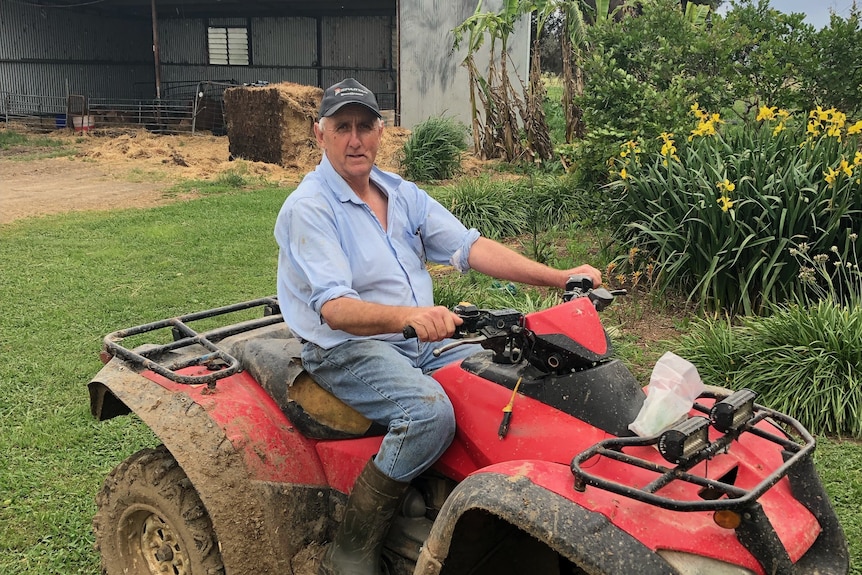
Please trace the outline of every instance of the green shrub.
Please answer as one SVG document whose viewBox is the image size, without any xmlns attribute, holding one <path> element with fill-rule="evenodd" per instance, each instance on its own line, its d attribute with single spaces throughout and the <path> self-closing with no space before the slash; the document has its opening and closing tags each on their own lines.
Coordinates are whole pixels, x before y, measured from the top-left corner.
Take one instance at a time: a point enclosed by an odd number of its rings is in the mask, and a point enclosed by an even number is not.
<svg viewBox="0 0 862 575">
<path fill-rule="evenodd" d="M 484 236 L 494 239 L 530 234 L 534 236 L 550 230 L 564 230 L 576 224 L 583 217 L 585 200 L 573 187 L 570 179 L 549 175 L 538 174 L 519 178 L 495 179 L 485 176 L 474 178 L 463 178 L 433 191 L 433 195 L 463 223 L 469 228 L 477 228 Z"/>
<path fill-rule="evenodd" d="M 846 434 L 862 439 L 862 307 L 838 305 L 829 299 L 808 306 L 794 305 L 778 308 L 770 317 L 746 317 L 737 326 L 726 320 L 699 320 L 692 323 L 690 331 L 681 339 L 677 353 L 694 363 L 705 383 L 733 388 L 749 388 L 758 394 L 758 402 L 793 416 L 815 434 Z"/>
<path fill-rule="evenodd" d="M 802 295 L 804 289 L 796 279 L 800 268 L 790 250 L 804 243 L 815 253 L 825 253 L 862 223 L 862 154 L 856 151 L 862 122 L 848 126 L 845 115 L 835 110 L 814 110 L 807 122 L 796 120 L 785 111 L 763 106 L 756 120 L 723 129 L 720 117 L 693 106 L 699 124 L 687 135 L 662 134 L 658 154 L 636 153 L 642 146 L 634 142 L 623 146 L 615 161 L 613 184 L 621 225 L 616 237 L 650 253 L 660 267 L 659 282 L 683 287 L 690 299 L 704 308 L 731 312 L 758 313 L 769 303 L 783 303 Z"/>
<path fill-rule="evenodd" d="M 404 145 L 402 164 L 406 178 L 412 180 L 426 182 L 451 178 L 460 168 L 461 154 L 467 147 L 467 129 L 463 124 L 452 118 L 435 116 L 417 125 Z"/>
<path fill-rule="evenodd" d="M 517 183 L 513 180 L 493 180 L 487 177 L 463 178 L 439 190 L 435 195 L 439 201 L 457 217 L 465 226 L 479 230 L 482 235 L 494 239 L 515 236 L 525 232 L 527 225 L 527 217 L 526 198 L 520 193 Z"/>
<path fill-rule="evenodd" d="M 860 86 L 862 86 L 862 68 L 859 64 L 862 60 L 862 11 L 855 2 L 850 7 L 850 14 L 846 20 L 833 13 L 830 17 L 830 25 L 821 29 L 815 34 L 811 43 L 813 53 L 817 56 L 806 61 L 807 68 L 803 77 L 810 88 L 811 101 L 829 107 L 836 107 L 848 113 L 862 113 L 862 98 L 860 98 Z"/>
</svg>

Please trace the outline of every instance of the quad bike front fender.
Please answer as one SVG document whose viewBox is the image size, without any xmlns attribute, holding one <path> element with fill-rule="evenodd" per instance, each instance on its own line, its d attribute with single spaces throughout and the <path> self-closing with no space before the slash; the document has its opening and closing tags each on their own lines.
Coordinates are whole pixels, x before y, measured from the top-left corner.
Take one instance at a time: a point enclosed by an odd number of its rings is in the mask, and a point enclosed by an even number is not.
<svg viewBox="0 0 862 575">
<path fill-rule="evenodd" d="M 220 425 L 211 419 L 210 414 L 186 393 L 168 390 L 134 372 L 117 359 L 112 359 L 89 384 L 92 414 L 99 420 L 133 411 L 156 434 L 178 462 L 196 489 L 210 516 L 219 541 L 226 572 L 231 575 L 257 575 L 261 573 L 292 573 L 289 563 L 298 541 L 291 541 L 292 531 L 283 527 L 293 520 L 282 515 L 291 511 L 284 505 L 290 496 L 271 482 L 256 481 L 251 477 L 242 453 L 235 448 Z M 325 514 L 323 509 L 315 509 L 314 513 Z"/>
<path fill-rule="evenodd" d="M 493 471 L 485 472 L 481 471 L 468 477 L 457 486 L 444 503 L 420 554 L 415 571 L 415 575 L 439 575 L 457 542 L 456 530 L 460 521 L 477 511 L 490 514 L 528 534 L 587 572 L 608 575 L 626 575 L 632 573 L 647 575 L 675 575 L 677 571 L 655 553 L 631 536 L 614 525 L 602 514 L 588 510 L 565 498 L 534 483 L 525 475 L 510 475 Z"/>
</svg>

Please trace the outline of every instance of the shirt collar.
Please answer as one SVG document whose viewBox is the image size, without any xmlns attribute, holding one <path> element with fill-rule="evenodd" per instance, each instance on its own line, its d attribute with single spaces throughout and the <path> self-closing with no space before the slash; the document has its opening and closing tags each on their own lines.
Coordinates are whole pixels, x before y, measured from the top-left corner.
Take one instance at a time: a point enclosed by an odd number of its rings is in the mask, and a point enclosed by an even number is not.
<svg viewBox="0 0 862 575">
<path fill-rule="evenodd" d="M 335 170 L 328 158 L 324 152 L 317 168 L 326 183 L 339 201 L 344 202 L 363 203 L 342 177 Z M 371 172 L 370 177 L 371 181 L 388 197 L 392 197 L 392 191 L 398 186 L 398 178 L 394 178 L 391 174 L 384 172 L 374 165 Z"/>
</svg>

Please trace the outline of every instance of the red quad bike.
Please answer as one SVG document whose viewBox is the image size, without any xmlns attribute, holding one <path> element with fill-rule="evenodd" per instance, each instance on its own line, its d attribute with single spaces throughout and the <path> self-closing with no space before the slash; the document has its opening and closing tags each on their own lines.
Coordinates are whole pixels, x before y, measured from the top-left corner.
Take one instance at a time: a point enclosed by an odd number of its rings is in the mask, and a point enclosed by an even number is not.
<svg viewBox="0 0 862 575">
<path fill-rule="evenodd" d="M 611 356 L 610 342 L 597 313 L 618 296 L 575 275 L 561 304 L 535 313 L 457 306 L 464 321 L 457 344 L 479 344 L 476 354 L 433 373 L 451 398 L 457 419 L 456 439 L 435 465 L 412 483 L 386 539 L 383 558 L 390 574 L 605 574 L 791 574 L 847 574 L 849 563 L 846 539 L 811 461 L 816 441 L 795 419 L 756 404 L 753 392 L 707 388 L 685 419 L 655 437 L 639 438 L 627 429 L 644 404 L 645 392 L 623 364 Z M 89 384 L 92 414 L 100 421 L 133 411 L 164 444 L 132 455 L 111 472 L 98 495 L 94 530 L 106 574 L 267 575 L 314 573 L 323 544 L 332 537 L 355 479 L 378 448 L 384 430 L 320 389 L 303 370 L 299 360 L 301 346 L 282 319 L 276 298 L 265 298 L 117 331 L 104 338 L 104 367 Z"/>
</svg>

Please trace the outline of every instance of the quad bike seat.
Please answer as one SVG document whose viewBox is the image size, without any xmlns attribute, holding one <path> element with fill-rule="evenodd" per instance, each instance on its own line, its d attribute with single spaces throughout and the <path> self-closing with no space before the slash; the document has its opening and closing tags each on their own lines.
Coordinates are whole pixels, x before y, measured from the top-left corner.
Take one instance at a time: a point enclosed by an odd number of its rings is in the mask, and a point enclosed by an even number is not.
<svg viewBox="0 0 862 575">
<path fill-rule="evenodd" d="M 277 328 L 271 337 L 240 338 L 229 338 L 230 353 L 238 358 L 243 366 L 275 401 L 281 410 L 298 430 L 306 436 L 315 439 L 346 439 L 385 434 L 387 428 L 366 418 L 361 414 L 318 385 L 304 369 L 301 363 L 302 342 Z"/>
</svg>

